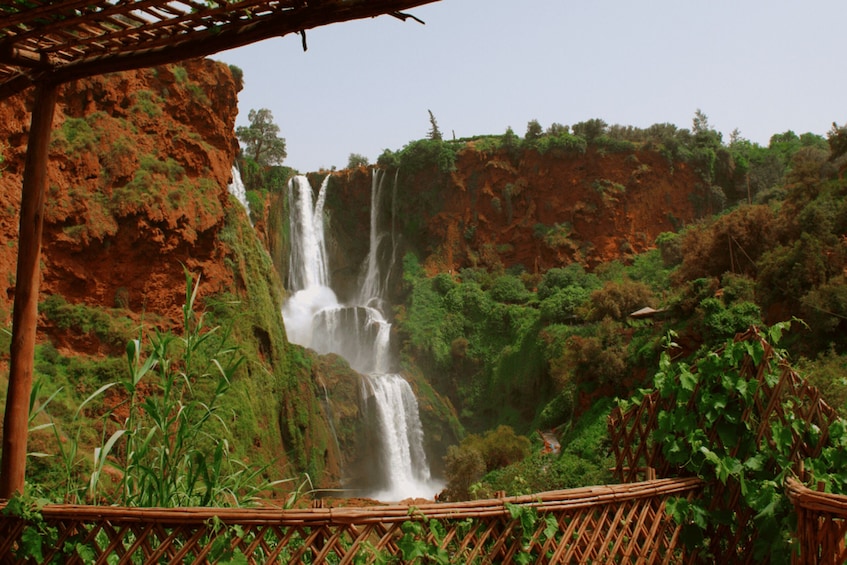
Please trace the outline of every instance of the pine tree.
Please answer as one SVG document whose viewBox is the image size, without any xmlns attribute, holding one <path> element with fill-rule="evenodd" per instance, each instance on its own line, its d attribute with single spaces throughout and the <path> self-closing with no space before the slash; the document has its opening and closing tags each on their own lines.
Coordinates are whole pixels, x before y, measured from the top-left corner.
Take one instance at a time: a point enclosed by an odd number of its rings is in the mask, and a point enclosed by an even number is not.
<svg viewBox="0 0 847 565">
<path fill-rule="evenodd" d="M 443 139 L 442 134 L 438 126 L 434 115 L 432 111 L 428 110 L 429 115 L 430 119 L 431 128 L 428 133 L 428 138 L 432 140 L 440 141 Z"/>
</svg>

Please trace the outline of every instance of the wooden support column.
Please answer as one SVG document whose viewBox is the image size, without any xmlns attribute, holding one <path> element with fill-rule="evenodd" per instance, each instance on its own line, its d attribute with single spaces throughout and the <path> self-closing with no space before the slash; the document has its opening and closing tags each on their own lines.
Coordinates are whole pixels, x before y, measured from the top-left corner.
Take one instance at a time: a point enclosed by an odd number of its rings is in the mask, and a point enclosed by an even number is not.
<svg viewBox="0 0 847 565">
<path fill-rule="evenodd" d="M 34 107 L 32 112 L 22 188 L 17 270 L 15 286 L 9 381 L 4 420 L 2 447 L 2 463 L 0 467 L 0 499 L 7 499 L 24 490 L 30 394 L 32 386 L 40 277 L 40 262 L 44 204 L 47 185 L 47 162 L 52 124 L 59 86 L 49 80 L 36 84 Z"/>
</svg>

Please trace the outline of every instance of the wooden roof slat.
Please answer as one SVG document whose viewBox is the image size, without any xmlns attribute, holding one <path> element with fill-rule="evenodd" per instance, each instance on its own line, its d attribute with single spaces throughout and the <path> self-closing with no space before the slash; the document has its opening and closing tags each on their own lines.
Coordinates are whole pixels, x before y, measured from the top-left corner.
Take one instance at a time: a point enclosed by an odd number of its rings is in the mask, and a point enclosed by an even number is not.
<svg viewBox="0 0 847 565">
<path fill-rule="evenodd" d="M 0 100 L 48 77 L 60 82 L 101 73 L 162 64 L 193 57 L 205 56 L 272 37 L 300 32 L 327 24 L 388 14 L 396 14 L 404 10 L 439 0 L 245 0 L 228 2 L 216 0 L 205 3 L 192 0 L 66 0 L 59 2 L 29 0 L 26 9 L 17 9 L 7 4 L 0 7 Z"/>
</svg>

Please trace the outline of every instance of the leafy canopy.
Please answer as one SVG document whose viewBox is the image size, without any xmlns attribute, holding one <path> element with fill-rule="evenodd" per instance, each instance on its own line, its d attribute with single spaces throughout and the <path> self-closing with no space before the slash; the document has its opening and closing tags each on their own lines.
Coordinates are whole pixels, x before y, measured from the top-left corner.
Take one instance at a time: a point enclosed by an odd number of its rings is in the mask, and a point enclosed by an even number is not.
<svg viewBox="0 0 847 565">
<path fill-rule="evenodd" d="M 255 110 L 251 109 L 248 114 L 249 126 L 239 126 L 236 130 L 236 135 L 244 145 L 246 155 L 262 166 L 280 165 L 287 155 L 285 138 L 279 137 L 279 126 L 274 123 L 271 111 L 266 109 Z"/>
</svg>

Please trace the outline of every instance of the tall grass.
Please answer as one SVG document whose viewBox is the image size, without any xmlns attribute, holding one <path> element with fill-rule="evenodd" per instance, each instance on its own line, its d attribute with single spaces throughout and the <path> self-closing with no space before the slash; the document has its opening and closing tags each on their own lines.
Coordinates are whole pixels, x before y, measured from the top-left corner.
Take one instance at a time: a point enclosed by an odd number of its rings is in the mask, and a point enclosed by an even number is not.
<svg viewBox="0 0 847 565">
<path fill-rule="evenodd" d="M 66 501 L 112 502 L 127 506 L 164 507 L 191 506 L 240 506 L 254 502 L 283 481 L 271 481 L 264 477 L 268 466 L 252 467 L 230 457 L 228 418 L 221 414 L 221 405 L 244 358 L 232 343 L 229 330 L 220 326 L 206 327 L 203 314 L 195 312 L 199 285 L 186 270 L 186 293 L 181 334 L 155 331 L 145 344 L 141 338 L 128 341 L 126 352 L 126 378 L 103 385 L 81 403 L 63 432 L 50 417 L 48 423 L 35 425 L 36 417 L 47 412 L 47 407 L 58 391 L 39 404 L 35 401 L 41 386 L 34 386 L 31 404 L 32 430 L 52 426 L 64 475 L 62 497 Z M 101 440 L 93 450 L 88 476 L 86 481 L 79 431 L 92 423 L 85 415 L 98 412 Z M 90 409 L 96 401 L 115 396 L 117 390 L 120 402 L 110 402 L 111 408 Z"/>
</svg>

